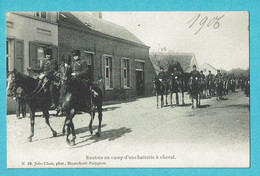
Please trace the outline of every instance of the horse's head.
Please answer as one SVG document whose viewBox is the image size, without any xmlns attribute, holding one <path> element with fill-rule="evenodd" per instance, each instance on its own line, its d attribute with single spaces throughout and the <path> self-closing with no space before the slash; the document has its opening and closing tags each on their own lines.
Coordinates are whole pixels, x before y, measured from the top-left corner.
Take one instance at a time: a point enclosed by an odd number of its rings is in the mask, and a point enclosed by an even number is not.
<svg viewBox="0 0 260 176">
<path fill-rule="evenodd" d="M 12 97 L 14 97 L 16 93 L 16 91 L 19 86 L 19 72 L 15 71 L 17 70 L 15 68 L 14 70 L 8 73 L 7 82 L 7 96 Z"/>
<path fill-rule="evenodd" d="M 62 84 L 67 83 L 71 80 L 71 75 L 72 71 L 71 64 L 71 58 L 69 55 L 68 59 L 64 59 L 61 65 L 61 72 L 60 76 L 61 78 L 61 82 Z"/>
</svg>

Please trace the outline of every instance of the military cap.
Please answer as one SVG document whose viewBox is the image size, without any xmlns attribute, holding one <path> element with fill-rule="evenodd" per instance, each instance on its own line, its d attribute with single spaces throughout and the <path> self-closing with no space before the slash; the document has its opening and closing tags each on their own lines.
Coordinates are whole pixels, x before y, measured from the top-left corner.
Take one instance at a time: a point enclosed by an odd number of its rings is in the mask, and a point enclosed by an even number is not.
<svg viewBox="0 0 260 176">
<path fill-rule="evenodd" d="M 73 50 L 72 54 L 74 55 L 72 56 L 80 56 L 81 52 L 80 54 L 80 50 Z"/>
<path fill-rule="evenodd" d="M 196 65 L 193 65 L 193 68 L 196 68 Z"/>
<path fill-rule="evenodd" d="M 45 50 L 44 51 L 45 56 L 48 55 L 52 55 L 52 49 L 49 48 Z"/>
</svg>

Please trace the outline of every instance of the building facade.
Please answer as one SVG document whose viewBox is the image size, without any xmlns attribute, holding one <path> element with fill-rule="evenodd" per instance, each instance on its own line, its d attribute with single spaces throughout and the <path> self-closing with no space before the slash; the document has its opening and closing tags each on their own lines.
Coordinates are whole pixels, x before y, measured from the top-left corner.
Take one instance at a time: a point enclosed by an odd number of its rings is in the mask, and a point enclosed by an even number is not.
<svg viewBox="0 0 260 176">
<path fill-rule="evenodd" d="M 43 52 L 45 48 L 53 48 L 53 55 L 56 60 L 58 56 L 58 34 L 57 13 L 53 12 L 12 12 L 6 14 L 6 62 L 6 68 L 7 72 L 13 70 L 14 67 L 19 71 L 23 73 L 28 74 L 26 70 L 29 67 L 36 68 L 40 67 L 41 63 L 44 58 L 44 54 Z"/>
<path fill-rule="evenodd" d="M 119 98 L 123 98 L 137 96 L 145 96 L 152 95 L 153 89 L 153 80 L 155 73 L 149 57 L 149 47 L 144 44 L 125 28 L 101 19 L 102 15 L 94 15 L 96 16 L 81 12 L 60 12 L 59 15 L 58 37 L 59 55 L 61 57 L 67 57 L 72 54 L 73 49 L 77 49 L 81 51 L 81 58 L 87 60 L 89 67 L 91 77 L 93 81 L 97 81 L 99 78 L 103 78 L 103 84 L 102 88 L 104 93 L 105 100 L 111 100 Z"/>
<path fill-rule="evenodd" d="M 10 12 L 6 14 L 6 72 L 12 71 L 15 67 L 20 73 L 29 74 L 26 69 L 29 67 L 35 68 L 39 68 L 44 58 L 44 48 L 53 48 L 53 55 L 56 60 L 58 57 L 58 35 L 57 12 Z M 15 111 L 15 101 L 8 97 L 7 100 L 7 112 L 9 113 Z"/>
</svg>

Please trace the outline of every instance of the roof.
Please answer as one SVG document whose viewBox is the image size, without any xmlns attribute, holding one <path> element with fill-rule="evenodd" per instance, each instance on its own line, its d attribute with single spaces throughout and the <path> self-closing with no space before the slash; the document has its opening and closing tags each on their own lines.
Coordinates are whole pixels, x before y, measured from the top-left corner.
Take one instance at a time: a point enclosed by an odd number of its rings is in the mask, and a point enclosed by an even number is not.
<svg viewBox="0 0 260 176">
<path fill-rule="evenodd" d="M 192 71 L 192 66 L 194 65 L 198 66 L 195 56 L 193 53 L 171 53 L 154 52 L 150 53 L 150 59 L 151 59 L 156 72 L 157 73 L 160 71 L 159 67 L 154 61 L 156 58 L 160 60 L 169 60 L 174 63 L 178 61 L 181 65 L 181 68 L 182 66 L 184 72 L 188 72 Z"/>
<path fill-rule="evenodd" d="M 132 42 L 147 47 L 146 45 L 133 34 L 124 27 L 115 24 L 99 18 L 93 16 L 84 12 L 60 12 L 60 20 L 63 22 L 68 23 L 86 30 L 90 30 L 93 31 L 107 35 Z"/>
<path fill-rule="evenodd" d="M 217 69 L 211 65 L 207 63 L 203 63 L 203 64 L 199 66 L 199 69 L 203 71 L 203 72 L 207 74 L 209 70 L 210 70 L 212 74 L 216 74 L 217 73 Z"/>
</svg>

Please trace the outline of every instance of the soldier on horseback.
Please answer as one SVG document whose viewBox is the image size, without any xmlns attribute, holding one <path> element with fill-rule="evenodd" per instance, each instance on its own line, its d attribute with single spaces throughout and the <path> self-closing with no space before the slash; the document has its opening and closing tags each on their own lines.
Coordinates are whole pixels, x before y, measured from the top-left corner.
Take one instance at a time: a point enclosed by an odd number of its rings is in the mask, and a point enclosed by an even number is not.
<svg viewBox="0 0 260 176">
<path fill-rule="evenodd" d="M 70 74 L 87 88 L 89 88 L 89 90 L 91 93 L 91 95 L 95 97 L 98 96 L 98 93 L 95 91 L 94 86 L 91 82 L 89 75 L 88 76 L 89 70 L 88 65 L 86 61 L 80 58 L 81 53 L 80 52 L 79 50 L 74 50 L 72 54 L 73 54 L 74 61 L 72 63 L 72 74 Z M 84 96 L 87 105 L 90 105 L 90 102 L 88 102 L 89 98 L 88 100 L 87 96 Z M 89 106 L 88 108 L 90 108 Z"/>
<path fill-rule="evenodd" d="M 200 78 L 200 74 L 199 71 L 196 70 L 196 65 L 193 65 L 193 69 L 190 73 L 191 76 L 194 80 L 197 76 L 197 78 Z"/>
<path fill-rule="evenodd" d="M 162 66 L 160 66 L 160 72 L 158 74 L 158 79 L 163 83 L 166 79 L 166 73 L 164 71 Z"/>
<path fill-rule="evenodd" d="M 213 96 L 214 90 L 213 91 L 214 87 L 213 88 L 214 84 L 214 76 L 215 75 L 211 74 L 211 69 L 210 71 L 209 69 L 208 74 L 206 77 L 206 82 L 208 90 L 208 93 L 210 97 Z"/>
<path fill-rule="evenodd" d="M 220 74 L 220 70 L 217 70 L 217 73 L 215 77 L 217 91 L 217 95 L 216 99 L 219 100 L 223 99 L 222 98 L 223 83 L 223 78 L 221 72 Z"/>
<path fill-rule="evenodd" d="M 45 93 L 50 93 L 51 100 L 51 104 L 52 103 L 50 108 L 55 108 L 56 104 L 58 104 L 55 99 L 55 94 L 54 92 L 55 86 L 54 82 L 57 81 L 54 75 L 58 69 L 58 64 L 56 60 L 52 57 L 52 49 L 46 49 L 44 52 L 45 57 L 46 59 L 44 60 L 42 65 L 40 69 L 33 69 L 29 67 L 27 70 L 30 71 L 32 71 L 39 74 L 38 79 L 40 80 L 38 84 L 42 85 Z"/>
</svg>

